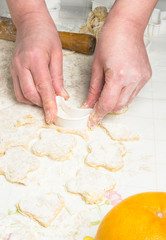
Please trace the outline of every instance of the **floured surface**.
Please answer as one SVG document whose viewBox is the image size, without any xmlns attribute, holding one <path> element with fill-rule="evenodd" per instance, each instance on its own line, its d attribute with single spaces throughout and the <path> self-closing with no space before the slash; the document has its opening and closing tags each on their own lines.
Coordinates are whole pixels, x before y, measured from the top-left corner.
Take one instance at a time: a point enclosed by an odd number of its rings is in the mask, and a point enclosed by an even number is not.
<svg viewBox="0 0 166 240">
<path fill-rule="evenodd" d="M 7 108 L 0 111 L 0 127 L 1 131 L 0 136 L 0 154 L 4 154 L 4 153 L 9 147 L 16 146 L 23 146 L 27 148 L 28 148 L 30 141 L 34 139 L 36 136 L 39 129 L 43 126 L 45 126 L 45 123 L 42 109 L 36 108 L 37 107 L 32 108 L 23 104 L 17 104 L 17 103 Z M 29 118 L 25 118 L 28 116 L 29 114 Z"/>
<path fill-rule="evenodd" d="M 5 152 L 10 151 L 13 147 L 17 149 L 24 147 L 33 157 L 36 157 L 31 151 L 34 144 L 40 140 L 40 134 L 44 131 L 57 131 L 64 136 L 65 143 L 65 136 L 71 135 L 68 139 L 76 139 L 76 144 L 73 148 L 73 152 L 69 161 L 53 161 L 50 157 L 44 156 L 37 158 L 40 162 L 40 167 L 34 171 L 28 173 L 28 177 L 22 180 L 24 184 L 10 183 L 4 176 L 0 176 L 0 190 L 1 194 L 0 205 L 0 240 L 8 239 L 17 240 L 21 239 L 44 240 L 83 240 L 83 237 L 88 236 L 94 237 L 98 226 L 104 215 L 115 205 L 124 198 L 136 193 L 148 191 L 166 191 L 165 182 L 166 182 L 165 173 L 166 168 L 165 159 L 166 134 L 165 123 L 166 118 L 165 111 L 166 100 L 165 96 L 166 88 L 165 75 L 166 59 L 164 54 L 159 55 L 155 53 L 151 53 L 151 60 L 153 71 L 153 76 L 133 103 L 129 106 L 127 111 L 120 115 L 109 115 L 104 119 L 102 127 L 98 127 L 92 131 L 85 129 L 75 130 L 59 128 L 53 125 L 48 127 L 44 121 L 43 111 L 39 108 L 17 103 L 14 96 L 13 87 L 9 70 L 9 64 L 13 47 L 13 43 L 7 42 L 0 40 L 0 154 L 0 158 L 5 156 Z M 64 51 L 64 73 L 65 85 L 71 97 L 68 103 L 72 106 L 80 107 L 87 95 L 91 76 L 91 67 L 94 56 L 86 56 Z M 44 193 L 58 193 L 65 199 L 63 208 L 51 223 L 50 227 L 45 228 L 31 218 L 18 213 L 16 206 L 21 200 L 39 192 Z M 103 143 L 109 142 L 111 152 L 118 160 L 111 163 L 105 154 L 100 151 L 100 147 L 107 148 Z M 93 155 L 88 166 L 86 161 L 89 151 L 88 146 L 92 145 Z M 48 137 L 47 134 L 44 138 L 46 143 L 54 147 L 54 137 Z M 28 211 L 35 215 L 34 210 L 30 209 L 28 204 Z M 119 171 L 112 172 L 111 170 L 121 168 Z M 70 189 L 71 193 L 66 189 L 67 185 Z M 79 169 L 87 169 L 86 172 Z M 104 157 L 100 159 L 100 154 Z M 42 207 L 46 208 L 46 203 Z M 90 163 L 93 164 L 90 168 Z"/>
</svg>

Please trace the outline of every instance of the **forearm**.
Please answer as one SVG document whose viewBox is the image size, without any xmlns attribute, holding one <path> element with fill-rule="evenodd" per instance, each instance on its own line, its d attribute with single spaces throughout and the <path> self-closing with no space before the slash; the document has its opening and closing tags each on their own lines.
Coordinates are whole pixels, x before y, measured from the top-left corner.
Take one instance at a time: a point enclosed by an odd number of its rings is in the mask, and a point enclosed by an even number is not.
<svg viewBox="0 0 166 240">
<path fill-rule="evenodd" d="M 27 18 L 35 17 L 36 14 L 40 13 L 44 16 L 42 17 L 49 15 L 45 2 L 45 0 L 16 0 L 6 0 L 11 14 L 13 20 L 17 28 L 19 25 L 19 24 Z"/>
<path fill-rule="evenodd" d="M 120 21 L 118 22 L 127 23 L 133 23 L 139 32 L 143 33 L 147 25 L 152 12 L 158 0 L 116 0 L 116 1 L 112 9 L 109 14 L 108 18 L 108 22 L 110 19 L 110 21 L 118 19 Z"/>
</svg>

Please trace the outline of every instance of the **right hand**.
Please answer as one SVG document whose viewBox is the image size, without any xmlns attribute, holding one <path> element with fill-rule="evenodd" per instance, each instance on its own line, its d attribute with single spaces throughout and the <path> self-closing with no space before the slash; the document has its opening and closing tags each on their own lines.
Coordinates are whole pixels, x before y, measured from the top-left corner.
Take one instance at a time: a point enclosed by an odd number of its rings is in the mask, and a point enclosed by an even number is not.
<svg viewBox="0 0 166 240">
<path fill-rule="evenodd" d="M 19 23 L 19 26 L 17 26 L 17 33 L 15 50 L 11 64 L 11 72 L 13 79 L 15 94 L 18 101 L 23 103 L 35 105 L 43 107 L 45 114 L 46 122 L 50 124 L 54 122 L 56 118 L 57 112 L 56 100 L 55 96 L 57 95 L 61 96 L 67 100 L 69 96 L 63 86 L 62 54 L 62 49 L 59 37 L 54 23 L 51 18 L 48 14 L 32 13 L 25 16 L 23 21 Z"/>
</svg>

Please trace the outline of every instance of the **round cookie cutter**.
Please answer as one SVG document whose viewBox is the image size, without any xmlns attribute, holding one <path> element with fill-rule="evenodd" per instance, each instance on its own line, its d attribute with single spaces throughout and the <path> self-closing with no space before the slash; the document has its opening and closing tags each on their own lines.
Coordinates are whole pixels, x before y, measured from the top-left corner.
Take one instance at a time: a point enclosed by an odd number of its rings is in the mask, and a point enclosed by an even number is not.
<svg viewBox="0 0 166 240">
<path fill-rule="evenodd" d="M 60 127 L 71 128 L 75 129 L 76 128 L 86 128 L 90 114 L 92 110 L 91 108 L 87 109 L 84 109 L 72 107 L 62 98 L 60 97 L 58 97 L 56 98 L 57 102 L 58 112 L 57 117 L 55 121 L 55 124 Z"/>
</svg>

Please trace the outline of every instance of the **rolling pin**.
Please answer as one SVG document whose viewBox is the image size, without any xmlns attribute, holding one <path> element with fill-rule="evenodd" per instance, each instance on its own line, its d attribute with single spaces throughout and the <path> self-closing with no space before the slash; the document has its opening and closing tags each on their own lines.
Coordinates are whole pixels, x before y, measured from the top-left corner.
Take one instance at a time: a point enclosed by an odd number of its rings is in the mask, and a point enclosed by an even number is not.
<svg viewBox="0 0 166 240">
<path fill-rule="evenodd" d="M 85 54 L 89 54 L 87 55 L 93 54 L 96 44 L 96 39 L 94 36 L 87 34 L 76 33 L 64 32 L 58 32 L 62 45 L 63 48 L 66 49 L 78 52 Z M 16 28 L 13 23 L 11 19 L 9 18 L 4 17 L 0 17 L 0 39 L 12 41 L 15 41 L 16 39 Z"/>
</svg>

